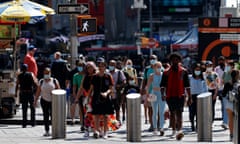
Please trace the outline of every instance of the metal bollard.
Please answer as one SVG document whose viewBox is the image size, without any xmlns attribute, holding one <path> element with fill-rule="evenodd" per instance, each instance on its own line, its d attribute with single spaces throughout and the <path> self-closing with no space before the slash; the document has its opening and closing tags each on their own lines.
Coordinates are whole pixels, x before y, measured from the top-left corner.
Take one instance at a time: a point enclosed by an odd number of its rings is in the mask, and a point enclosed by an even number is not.
<svg viewBox="0 0 240 144">
<path fill-rule="evenodd" d="M 238 94 L 234 97 L 233 104 L 233 109 L 234 115 L 233 134 L 234 134 L 233 137 L 233 143 L 235 144 L 239 144 L 240 142 L 240 126 L 239 128 L 240 124 L 240 112 L 239 114 L 240 110 L 240 104 L 239 102 L 240 98 Z"/>
<path fill-rule="evenodd" d="M 140 142 L 141 140 L 141 98 L 140 94 L 136 93 L 131 93 L 126 96 L 127 98 L 127 141 L 134 142 Z"/>
<path fill-rule="evenodd" d="M 204 93 L 203 93 L 197 96 L 197 125 L 198 141 L 203 142 L 211 142 L 212 140 L 212 93 L 208 92 Z"/>
<path fill-rule="evenodd" d="M 58 138 L 65 138 L 66 136 L 66 91 L 61 89 L 57 89 L 52 91 L 52 137 L 53 139 Z"/>
</svg>

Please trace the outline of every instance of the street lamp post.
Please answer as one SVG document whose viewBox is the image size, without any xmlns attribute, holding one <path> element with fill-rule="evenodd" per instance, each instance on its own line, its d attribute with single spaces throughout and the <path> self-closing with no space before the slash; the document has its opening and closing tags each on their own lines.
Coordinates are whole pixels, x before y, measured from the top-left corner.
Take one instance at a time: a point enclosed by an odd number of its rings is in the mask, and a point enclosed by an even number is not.
<svg viewBox="0 0 240 144">
<path fill-rule="evenodd" d="M 77 23 L 76 16 L 75 14 L 71 14 L 70 17 L 71 32 L 70 34 L 71 36 L 70 41 L 70 45 L 71 61 L 70 59 L 71 63 L 71 64 L 72 69 L 75 65 L 75 62 L 78 58 L 78 46 L 77 35 L 76 37 L 77 33 Z M 69 3 L 74 4 L 78 3 L 77 2 L 76 0 L 69 0 Z"/>
<path fill-rule="evenodd" d="M 152 0 L 149 0 L 149 16 L 150 22 L 149 20 L 150 30 L 150 39 L 154 38 L 153 37 L 153 29 L 152 31 L 153 27 L 153 23 L 152 20 L 153 22 L 152 9 Z M 154 54 L 153 53 L 153 51 L 151 47 L 150 49 L 150 55 Z M 154 45 L 154 47 L 155 47 L 155 46 Z"/>
<path fill-rule="evenodd" d="M 141 9 L 146 9 L 147 7 L 143 2 L 143 0 L 134 0 L 134 3 L 131 7 L 131 9 L 137 9 L 137 32 L 140 33 L 141 31 Z M 136 36 L 138 37 L 136 42 L 137 48 L 137 54 L 140 55 L 141 53 L 141 45 L 139 41 L 140 41 L 140 35 Z"/>
</svg>

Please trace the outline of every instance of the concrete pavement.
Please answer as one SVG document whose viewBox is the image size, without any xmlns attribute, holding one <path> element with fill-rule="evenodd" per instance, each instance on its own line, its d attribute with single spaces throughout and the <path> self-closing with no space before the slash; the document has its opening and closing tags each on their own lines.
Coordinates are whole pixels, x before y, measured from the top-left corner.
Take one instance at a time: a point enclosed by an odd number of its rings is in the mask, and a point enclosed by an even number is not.
<svg viewBox="0 0 240 144">
<path fill-rule="evenodd" d="M 42 117 L 41 109 L 37 108 L 36 118 L 37 120 L 37 126 L 32 127 L 28 124 L 27 128 L 22 128 L 20 124 L 21 114 L 21 110 L 18 110 L 17 114 L 14 118 L 10 119 L 2 119 L 0 122 L 0 139 L 1 143 L 6 144 L 28 144 L 32 143 L 37 144 L 57 144 L 80 143 L 85 144 L 92 143 L 96 144 L 100 143 L 111 144 L 117 144 L 130 143 L 132 142 L 127 142 L 126 123 L 123 123 L 120 129 L 109 133 L 109 138 L 105 139 L 101 138 L 97 139 L 92 138 L 92 132 L 88 140 L 83 137 L 84 133 L 80 133 L 80 125 L 78 124 L 72 125 L 74 126 L 68 125 L 66 127 L 66 139 L 53 139 L 50 137 L 43 137 L 44 129 L 43 125 L 41 125 Z M 152 132 L 148 132 L 149 124 L 144 124 L 143 108 L 142 107 L 141 131 L 142 129 L 141 138 L 141 142 L 134 142 L 137 143 L 147 143 L 152 144 L 156 143 L 169 144 L 177 144 L 181 143 L 185 144 L 191 144 L 198 143 L 205 144 L 210 143 L 229 144 L 233 143 L 229 141 L 229 131 L 225 130 L 221 127 L 222 121 L 220 120 L 215 120 L 212 127 L 212 142 L 198 142 L 197 137 L 197 133 L 191 131 L 190 123 L 188 119 L 188 108 L 184 108 L 183 119 L 184 121 L 183 126 L 183 130 L 185 134 L 184 138 L 180 141 L 178 141 L 174 138 L 171 137 L 171 129 L 168 128 L 168 119 L 165 124 L 165 135 L 160 137 L 161 136 L 153 136 Z M 217 101 L 216 108 L 216 117 L 220 118 L 221 116 L 220 107 L 220 103 L 221 102 Z M 7 120 L 10 124 L 7 124 Z"/>
</svg>

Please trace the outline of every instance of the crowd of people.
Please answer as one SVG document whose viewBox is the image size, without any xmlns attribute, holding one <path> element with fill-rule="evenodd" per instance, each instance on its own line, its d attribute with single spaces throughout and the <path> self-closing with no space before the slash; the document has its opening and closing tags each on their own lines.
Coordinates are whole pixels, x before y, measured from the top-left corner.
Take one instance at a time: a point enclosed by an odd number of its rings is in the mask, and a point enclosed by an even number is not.
<svg viewBox="0 0 240 144">
<path fill-rule="evenodd" d="M 27 108 L 29 103 L 31 110 L 31 125 L 35 127 L 35 107 L 37 106 L 39 98 L 43 113 L 45 131 L 44 136 L 50 136 L 49 128 L 51 117 L 51 91 L 54 89 L 65 89 L 69 93 L 71 125 L 75 124 L 75 118 L 76 107 L 78 104 L 79 117 L 81 126 L 80 131 L 84 132 L 84 137 L 89 137 L 89 134 L 92 130 L 94 138 L 102 137 L 107 139 L 109 130 L 116 130 L 126 121 L 126 95 L 130 93 L 141 93 L 144 108 L 145 124 L 150 124 L 149 130 L 155 135 L 163 136 L 166 128 L 165 122 L 167 112 L 169 115 L 169 126 L 172 130 L 172 134 L 177 140 L 181 140 L 184 136 L 182 129 L 183 118 L 182 114 L 185 106 L 189 106 L 189 118 L 191 125 L 191 130 L 196 132 L 197 100 L 197 96 L 202 93 L 207 92 L 212 92 L 212 122 L 214 121 L 215 115 L 215 104 L 218 97 L 221 101 L 223 122 L 222 126 L 225 130 L 229 128 L 230 140 L 232 140 L 234 135 L 233 130 L 233 103 L 232 99 L 233 91 L 238 92 L 239 80 L 239 72 L 235 67 L 233 60 L 229 60 L 222 56 L 218 58 L 218 65 L 216 66 L 210 61 L 199 61 L 192 65 L 189 71 L 182 62 L 182 57 L 177 53 L 173 53 L 168 57 L 168 61 L 160 61 L 155 54 L 149 56 L 149 65 L 143 69 L 143 79 L 139 82 L 139 72 L 133 67 L 133 62 L 130 58 L 122 60 L 116 59 L 111 59 L 107 61 L 102 57 L 98 57 L 95 61 L 91 61 L 84 58 L 81 58 L 76 61 L 76 67 L 71 69 L 66 61 L 61 58 L 61 52 L 54 53 L 55 58 L 50 67 L 46 67 L 43 72 L 43 78 L 37 79 L 37 73 L 38 69 L 33 55 L 36 50 L 35 46 L 29 46 L 27 54 L 21 67 L 21 73 L 17 76 L 16 93 L 16 97 L 19 92 L 22 105 L 23 113 L 23 119 L 22 126 L 24 129 L 27 125 Z"/>
</svg>

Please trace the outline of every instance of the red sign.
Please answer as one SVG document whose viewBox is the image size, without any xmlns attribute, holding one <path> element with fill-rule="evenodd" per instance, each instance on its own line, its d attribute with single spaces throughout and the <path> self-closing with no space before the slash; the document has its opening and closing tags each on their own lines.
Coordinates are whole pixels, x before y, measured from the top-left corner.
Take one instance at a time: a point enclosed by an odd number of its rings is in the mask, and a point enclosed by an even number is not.
<svg viewBox="0 0 240 144">
<path fill-rule="evenodd" d="M 156 40 L 154 38 L 150 38 L 149 41 L 148 45 L 149 47 L 150 48 L 154 48 L 156 43 Z"/>
</svg>

